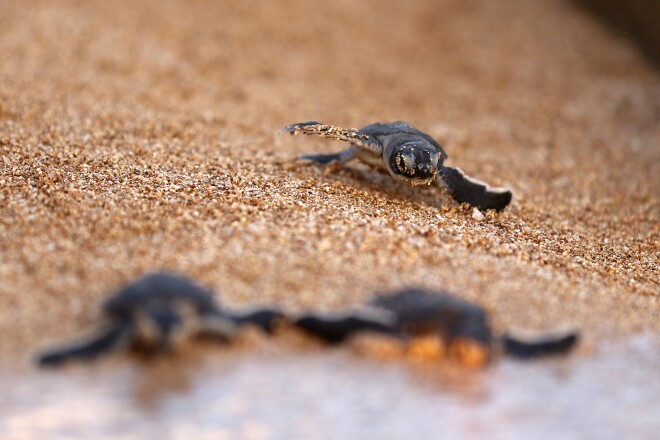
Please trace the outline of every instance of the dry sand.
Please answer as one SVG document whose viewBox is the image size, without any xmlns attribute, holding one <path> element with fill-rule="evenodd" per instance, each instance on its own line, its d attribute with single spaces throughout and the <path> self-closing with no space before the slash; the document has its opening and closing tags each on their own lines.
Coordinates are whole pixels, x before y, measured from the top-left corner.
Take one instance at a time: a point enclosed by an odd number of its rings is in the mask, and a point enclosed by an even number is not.
<svg viewBox="0 0 660 440">
<path fill-rule="evenodd" d="M 28 366 L 28 356 L 46 343 L 75 334 L 91 322 L 99 301 L 122 284 L 147 271 L 167 269 L 188 275 L 220 292 L 222 300 L 231 305 L 276 302 L 294 310 L 312 306 L 331 309 L 359 304 L 374 291 L 414 285 L 445 289 L 486 306 L 499 329 L 519 327 L 537 330 L 575 325 L 585 337 L 580 356 L 604 341 L 660 332 L 660 199 L 660 76 L 628 42 L 568 3 L 553 1 L 391 1 L 283 2 L 133 1 L 106 2 L 58 1 L 1 2 L 0 9 L 0 324 L 2 363 L 11 370 Z M 294 163 L 300 152 L 335 152 L 344 145 L 310 138 L 277 135 L 283 125 L 311 119 L 354 128 L 376 121 L 405 120 L 434 136 L 446 149 L 451 164 L 484 181 L 513 188 L 514 202 L 505 212 L 474 220 L 470 209 L 456 205 L 441 188 L 410 188 L 359 165 L 330 169 Z"/>
</svg>

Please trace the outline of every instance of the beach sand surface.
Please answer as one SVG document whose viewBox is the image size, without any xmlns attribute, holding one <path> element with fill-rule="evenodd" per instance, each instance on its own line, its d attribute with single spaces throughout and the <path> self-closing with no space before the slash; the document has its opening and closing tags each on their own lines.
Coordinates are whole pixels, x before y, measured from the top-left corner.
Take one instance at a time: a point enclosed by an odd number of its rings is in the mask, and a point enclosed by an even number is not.
<svg viewBox="0 0 660 440">
<path fill-rule="evenodd" d="M 216 1 L 29 1 L 0 3 L 0 333 L 0 384 L 6 392 L 0 407 L 0 437 L 5 438 L 326 438 L 434 438 L 445 429 L 449 437 L 490 438 L 651 438 L 660 430 L 660 197 L 660 75 L 629 41 L 568 1 L 316 1 L 242 2 Z M 121 353 L 99 362 L 47 373 L 36 370 L 31 359 L 41 349 L 81 334 L 95 322 L 102 299 L 143 273 L 164 270 L 183 274 L 216 291 L 221 303 L 236 307 L 275 303 L 294 312 L 311 308 L 333 310 L 359 306 L 375 292 L 410 286 L 444 289 L 486 307 L 496 330 L 520 329 L 536 332 L 578 328 L 583 336 L 577 350 L 566 359 L 525 363 L 500 359 L 483 372 L 466 372 L 451 366 L 423 367 L 366 359 L 349 351 L 277 342 L 246 348 L 193 347 L 172 359 L 145 365 Z M 457 205 L 440 186 L 410 188 L 360 164 L 324 168 L 295 161 L 298 154 L 337 152 L 344 144 L 278 133 L 282 126 L 311 119 L 347 127 L 404 119 L 439 140 L 449 155 L 448 163 L 491 185 L 512 187 L 515 199 L 504 212 L 475 215 L 469 207 Z"/>
</svg>

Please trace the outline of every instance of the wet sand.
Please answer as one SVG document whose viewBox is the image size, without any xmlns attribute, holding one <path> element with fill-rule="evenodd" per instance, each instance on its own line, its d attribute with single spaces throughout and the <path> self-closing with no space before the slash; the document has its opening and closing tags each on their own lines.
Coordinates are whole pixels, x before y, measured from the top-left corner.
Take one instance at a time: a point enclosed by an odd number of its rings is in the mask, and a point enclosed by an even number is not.
<svg viewBox="0 0 660 440">
<path fill-rule="evenodd" d="M 286 0 L 259 5 L 198 1 L 170 2 L 5 2 L 0 5 L 0 341 L 2 380 L 18 387 L 3 409 L 14 417 L 38 417 L 37 410 L 58 411 L 53 399 L 44 402 L 37 397 L 44 386 L 58 394 L 69 388 L 84 391 L 85 378 L 98 384 L 99 412 L 90 424 L 129 423 L 153 435 L 168 412 L 147 415 L 157 421 L 152 425 L 141 423 L 139 414 L 121 420 L 121 377 L 112 374 L 105 380 L 103 363 L 66 372 L 64 378 L 34 371 L 29 359 L 41 347 L 77 334 L 93 322 L 99 301 L 122 284 L 147 271 L 172 270 L 198 279 L 231 305 L 277 303 L 293 310 L 355 306 L 376 291 L 411 285 L 446 289 L 481 304 L 491 311 L 496 329 L 520 328 L 539 331 L 564 327 L 580 327 L 585 342 L 564 367 L 570 376 L 601 362 L 617 371 L 616 380 L 597 372 L 587 387 L 566 380 L 554 383 L 564 394 L 587 403 L 598 386 L 619 396 L 628 389 L 648 411 L 657 408 L 657 365 L 645 359 L 645 351 L 603 351 L 603 346 L 625 346 L 643 336 L 655 348 L 660 337 L 660 77 L 633 46 L 567 2 L 338 2 L 328 5 Z M 327 169 L 294 162 L 298 153 L 333 152 L 344 145 L 300 136 L 294 138 L 277 133 L 286 124 L 312 119 L 355 128 L 375 121 L 405 120 L 434 136 L 450 155 L 448 163 L 493 185 L 511 186 L 515 201 L 502 213 L 474 220 L 471 209 L 456 205 L 442 188 L 411 188 L 359 165 Z M 548 391 L 532 371 L 552 377 L 553 365 L 506 363 L 478 379 L 498 399 L 506 399 L 508 388 L 496 385 L 498 370 L 526 373 L 529 385 L 512 404 L 511 429 L 523 422 L 525 405 Z M 388 405 L 344 411 L 340 396 L 337 408 L 310 421 L 319 431 L 330 429 L 328 420 L 345 420 L 346 435 L 363 432 L 362 411 L 386 417 Z M 341 375 L 358 386 L 371 367 L 347 360 Z M 273 364 L 272 386 L 278 393 L 289 374 L 286 365 Z M 400 433 L 424 424 L 401 407 Z M 365 397 L 390 392 L 375 379 L 364 386 Z M 248 354 L 240 362 L 255 378 L 265 375 Z M 569 425 L 571 431 L 601 438 L 588 422 Z M 636 370 L 651 383 L 625 383 L 625 370 Z M 67 399 L 73 406 L 95 398 L 73 390 Z M 201 398 L 194 390 L 171 399 L 198 403 Z M 260 408 L 245 378 L 247 408 Z M 336 368 L 309 367 L 328 382 Z M 322 387 L 304 397 L 323 406 Z M 199 378 L 223 386 L 218 372 Z M 642 429 L 640 436 L 658 431 L 653 420 Z M 132 371 L 135 362 L 117 360 L 122 371 Z M 617 404 L 602 409 L 603 418 L 617 413 Z M 470 407 L 457 407 L 458 417 L 470 418 Z M 304 407 L 282 407 L 280 416 Z M 23 431 L 3 425 L 19 439 Z"/>
<path fill-rule="evenodd" d="M 65 371 L 29 374 L 25 380 L 8 388 L 11 407 L 7 417 L 0 418 L 0 432 L 13 434 L 14 438 L 147 438 L 254 439 L 412 438 L 429 439 L 442 438 L 542 439 L 571 438 L 615 439 L 620 438 L 653 439 L 659 424 L 656 411 L 660 382 L 648 379 L 658 368 L 658 340 L 647 334 L 634 337 L 625 344 L 605 342 L 589 356 L 527 364 L 506 360 L 480 372 L 439 366 L 375 362 L 367 358 L 354 357 L 344 349 L 295 351 L 283 346 L 242 352 L 224 351 L 222 357 L 211 350 L 193 363 L 183 359 L 163 359 L 136 367 L 118 359 L 107 360 L 94 371 L 82 365 Z M 630 359 L 635 358 L 635 368 L 630 369 Z M 604 381 L 617 386 L 603 386 Z"/>
</svg>

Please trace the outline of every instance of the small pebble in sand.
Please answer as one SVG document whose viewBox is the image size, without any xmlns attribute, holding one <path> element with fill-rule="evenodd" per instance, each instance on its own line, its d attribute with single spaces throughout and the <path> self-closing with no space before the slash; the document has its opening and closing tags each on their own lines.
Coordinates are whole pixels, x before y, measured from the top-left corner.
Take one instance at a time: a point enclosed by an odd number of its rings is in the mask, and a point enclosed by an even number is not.
<svg viewBox="0 0 660 440">
<path fill-rule="evenodd" d="M 478 208 L 474 208 L 472 214 L 472 218 L 477 221 L 480 221 L 484 219 L 484 215 Z"/>
</svg>

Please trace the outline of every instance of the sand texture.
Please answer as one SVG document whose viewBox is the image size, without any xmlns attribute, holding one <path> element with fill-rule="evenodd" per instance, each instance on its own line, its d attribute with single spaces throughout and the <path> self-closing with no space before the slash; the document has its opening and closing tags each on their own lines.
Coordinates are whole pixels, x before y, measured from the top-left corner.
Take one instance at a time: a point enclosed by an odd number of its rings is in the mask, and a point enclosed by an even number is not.
<svg viewBox="0 0 660 440">
<path fill-rule="evenodd" d="M 92 322 L 99 302 L 119 286 L 148 271 L 169 270 L 187 275 L 220 293 L 221 301 L 235 306 L 274 302 L 295 311 L 310 307 L 330 310 L 361 304 L 374 292 L 412 285 L 445 289 L 483 305 L 492 315 L 495 327 L 537 330 L 578 327 L 585 340 L 575 355 L 581 362 L 600 346 L 644 334 L 657 342 L 660 330 L 660 76 L 634 47 L 571 3 L 552 1 L 390 1 L 282 2 L 68 1 L 0 1 L 0 325 L 2 366 L 13 375 L 33 374 L 28 358 L 46 344 L 75 335 Z M 337 153 L 345 143 L 277 133 L 284 125 L 311 119 L 348 128 L 380 121 L 406 120 L 436 138 L 449 154 L 448 164 L 492 185 L 512 187 L 515 200 L 503 213 L 486 212 L 482 219 L 438 187 L 409 187 L 359 164 L 327 168 L 295 162 L 300 153 Z M 632 366 L 641 360 L 634 350 L 627 359 Z"/>
</svg>

